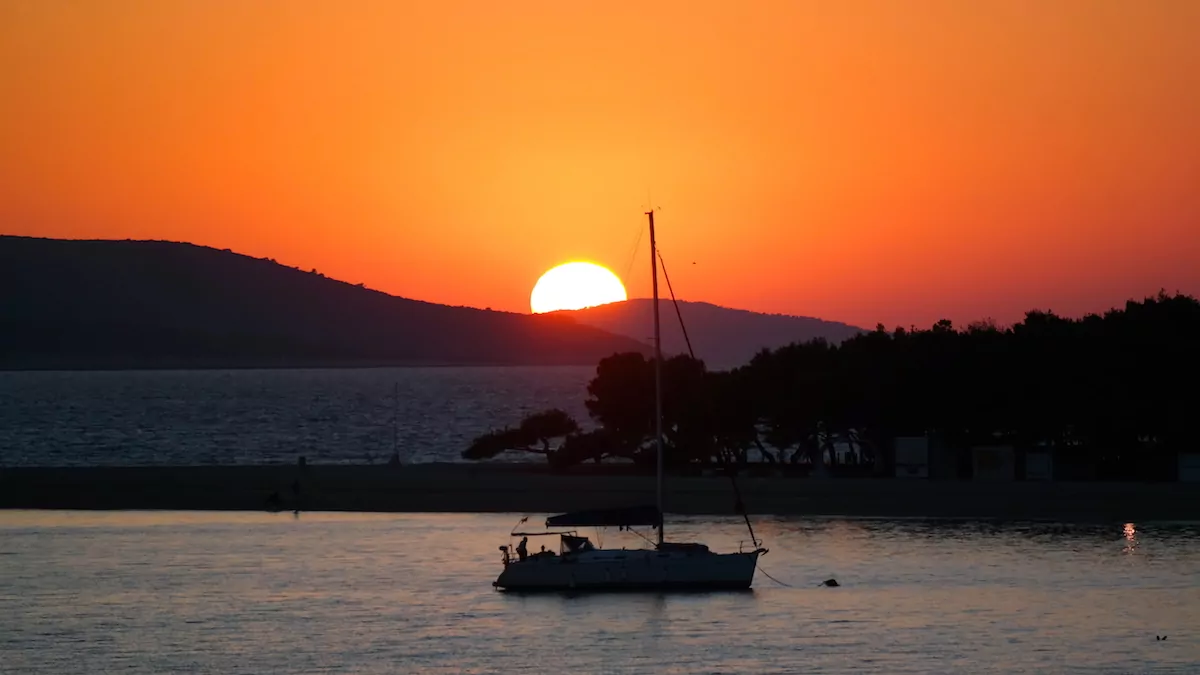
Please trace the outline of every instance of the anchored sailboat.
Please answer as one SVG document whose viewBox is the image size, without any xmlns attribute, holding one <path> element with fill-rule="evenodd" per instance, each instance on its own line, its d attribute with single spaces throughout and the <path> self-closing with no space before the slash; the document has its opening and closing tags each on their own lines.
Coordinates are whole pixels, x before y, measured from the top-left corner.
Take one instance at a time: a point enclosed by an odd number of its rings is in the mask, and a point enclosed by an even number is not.
<svg viewBox="0 0 1200 675">
<path fill-rule="evenodd" d="M 664 494 L 665 490 L 662 418 L 662 359 L 658 288 L 658 260 L 655 235 L 654 212 L 648 212 L 651 254 L 655 361 L 655 401 L 656 505 L 575 512 L 549 517 L 544 525 L 548 528 L 597 527 L 656 527 L 657 543 L 653 549 L 607 550 L 599 548 L 573 530 L 528 533 L 514 532 L 514 536 L 560 536 L 559 553 L 545 552 L 527 555 L 524 539 L 513 557 L 506 545 L 501 547 L 505 567 L 493 585 L 499 589 L 513 591 L 554 590 L 683 590 L 748 589 L 752 583 L 759 556 L 767 552 L 751 532 L 752 549 L 729 553 L 717 553 L 700 543 L 666 542 L 664 530 Z"/>
</svg>

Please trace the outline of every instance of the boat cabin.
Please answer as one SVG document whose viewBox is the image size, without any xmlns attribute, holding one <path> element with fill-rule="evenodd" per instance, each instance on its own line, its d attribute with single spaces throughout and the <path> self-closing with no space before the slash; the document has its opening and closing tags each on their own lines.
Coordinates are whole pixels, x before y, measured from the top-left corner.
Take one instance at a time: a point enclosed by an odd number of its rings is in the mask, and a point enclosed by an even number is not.
<svg viewBox="0 0 1200 675">
<path fill-rule="evenodd" d="M 563 556 L 577 553 L 581 553 L 596 550 L 594 545 L 587 538 L 573 535 L 563 534 L 561 537 L 560 552 Z"/>
<path fill-rule="evenodd" d="M 552 558 L 560 556 L 565 557 L 600 550 L 586 537 L 580 536 L 574 531 L 567 532 L 515 532 L 514 536 L 528 537 L 547 536 L 560 536 L 560 546 L 557 554 L 542 547 L 541 551 L 526 554 L 522 557 L 515 556 L 508 545 L 501 545 L 498 549 L 502 552 L 504 565 L 520 560 L 529 559 Z M 519 546 L 516 550 L 516 554 L 522 554 Z"/>
</svg>

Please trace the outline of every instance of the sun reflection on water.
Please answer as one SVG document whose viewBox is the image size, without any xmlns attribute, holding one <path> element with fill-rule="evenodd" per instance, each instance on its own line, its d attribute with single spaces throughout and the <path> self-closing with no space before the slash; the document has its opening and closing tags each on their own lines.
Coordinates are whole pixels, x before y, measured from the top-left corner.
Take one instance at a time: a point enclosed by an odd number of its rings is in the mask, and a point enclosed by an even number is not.
<svg viewBox="0 0 1200 675">
<path fill-rule="evenodd" d="M 794 672 L 801 655 L 806 670 L 836 673 L 889 673 L 968 672 L 1057 672 L 1067 663 L 1089 673 L 1195 672 L 1196 652 L 1185 627 L 1200 625 L 1200 590 L 1194 584 L 1200 529 L 1190 524 L 1143 523 L 1147 548 L 1113 565 L 1114 524 L 1012 523 L 762 517 L 761 533 L 773 549 L 764 568 L 782 581 L 756 577 L 752 593 L 509 595 L 490 587 L 501 565 L 496 550 L 511 528 L 516 514 L 390 514 L 179 512 L 0 511 L 0 644 L 6 672 L 158 674 L 164 672 L 354 672 L 362 675 L 480 673 L 527 669 L 534 651 L 553 653 L 561 669 L 582 672 L 650 672 L 678 675 L 718 672 Z M 672 536 L 731 551 L 745 534 L 737 518 L 679 516 L 672 519 Z M 609 547 L 637 544 L 627 533 L 608 532 Z M 1121 544 L 1140 545 L 1136 525 L 1124 524 Z M 817 584 L 832 575 L 844 584 L 835 590 Z M 1172 635 L 1169 643 L 1148 639 L 1156 630 Z"/>
<path fill-rule="evenodd" d="M 1125 523 L 1123 527 L 1123 534 L 1126 541 L 1123 550 L 1124 553 L 1134 553 L 1138 546 L 1136 529 L 1134 523 Z"/>
</svg>

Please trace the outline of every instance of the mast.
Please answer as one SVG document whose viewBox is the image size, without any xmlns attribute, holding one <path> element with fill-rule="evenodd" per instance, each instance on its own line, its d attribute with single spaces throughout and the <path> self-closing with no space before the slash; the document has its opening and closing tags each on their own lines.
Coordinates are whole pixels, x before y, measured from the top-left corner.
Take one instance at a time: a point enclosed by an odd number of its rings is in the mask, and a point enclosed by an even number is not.
<svg viewBox="0 0 1200 675">
<path fill-rule="evenodd" d="M 662 364 L 661 333 L 658 301 L 657 256 L 653 208 L 646 213 L 649 220 L 651 254 L 652 288 L 653 297 L 652 302 L 654 330 L 655 368 L 655 436 L 656 458 L 656 484 L 657 506 L 659 514 L 658 533 L 657 538 L 659 547 L 664 543 L 664 462 L 662 420 Z"/>
</svg>

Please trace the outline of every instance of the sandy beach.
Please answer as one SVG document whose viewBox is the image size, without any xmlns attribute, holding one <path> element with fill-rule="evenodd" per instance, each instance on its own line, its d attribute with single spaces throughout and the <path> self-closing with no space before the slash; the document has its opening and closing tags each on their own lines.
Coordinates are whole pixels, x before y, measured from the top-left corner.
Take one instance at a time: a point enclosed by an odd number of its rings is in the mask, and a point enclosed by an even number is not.
<svg viewBox="0 0 1200 675">
<path fill-rule="evenodd" d="M 542 468 L 502 465 L 429 464 L 408 466 L 233 466 L 60 468 L 0 468 L 0 508 L 246 510 L 270 508 L 335 511 L 418 512 L 500 512 L 541 513 L 654 503 L 654 477 L 623 475 L 554 475 Z M 967 481 L 761 477 L 738 478 L 746 509 L 755 514 L 879 517 L 938 517 L 1128 521 L 1159 520 L 1200 520 L 1200 484 L 1047 482 L 980 483 Z M 735 500 L 727 477 L 671 477 L 668 482 L 667 511 L 680 514 L 734 514 Z"/>
</svg>

